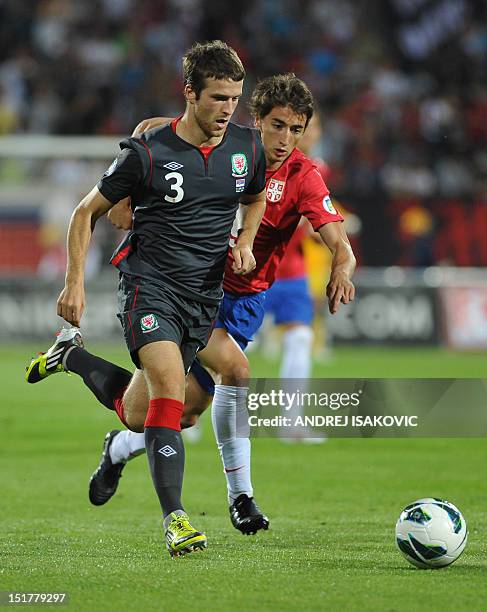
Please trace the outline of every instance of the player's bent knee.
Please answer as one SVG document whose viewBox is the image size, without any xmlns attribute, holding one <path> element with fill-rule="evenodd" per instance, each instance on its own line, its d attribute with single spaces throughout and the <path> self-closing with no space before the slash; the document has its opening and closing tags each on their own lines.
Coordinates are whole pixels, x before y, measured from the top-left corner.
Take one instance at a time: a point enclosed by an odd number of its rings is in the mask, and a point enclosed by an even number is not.
<svg viewBox="0 0 487 612">
<path fill-rule="evenodd" d="M 128 405 L 130 406 L 125 406 L 124 413 L 124 419 L 127 426 L 131 431 L 138 433 L 142 433 L 144 430 L 145 419 L 147 411 L 147 406 L 144 407 L 144 409 L 136 409 L 141 407 Z"/>
<path fill-rule="evenodd" d="M 127 417 L 124 417 L 125 422 L 130 431 L 137 433 L 143 433 L 144 431 L 144 427 L 145 419 L 135 418 L 129 416 L 125 416 Z"/>
<path fill-rule="evenodd" d="M 250 370 L 248 362 L 244 363 L 246 364 L 242 364 L 234 368 L 233 373 L 234 378 L 236 382 L 244 380 L 247 380 L 250 376 Z"/>
<path fill-rule="evenodd" d="M 222 383 L 226 385 L 238 385 L 240 381 L 248 380 L 250 376 L 250 369 L 249 364 L 247 358 L 236 361 L 227 362 L 222 372 Z"/>
</svg>

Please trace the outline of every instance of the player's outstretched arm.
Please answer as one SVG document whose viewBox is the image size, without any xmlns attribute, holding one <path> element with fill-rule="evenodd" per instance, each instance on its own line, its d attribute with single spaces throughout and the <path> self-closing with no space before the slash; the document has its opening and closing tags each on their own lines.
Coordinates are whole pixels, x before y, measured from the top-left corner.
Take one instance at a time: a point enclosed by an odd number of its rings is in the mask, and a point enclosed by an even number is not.
<svg viewBox="0 0 487 612">
<path fill-rule="evenodd" d="M 133 219 L 132 215 L 131 200 L 129 196 L 119 202 L 109 211 L 107 216 L 110 221 L 117 229 L 128 230 L 132 228 Z M 152 117 L 142 121 L 137 125 L 132 134 L 132 137 L 139 137 L 146 131 L 152 128 L 168 124 L 173 118 L 161 117 Z"/>
<path fill-rule="evenodd" d="M 93 229 L 97 219 L 108 211 L 114 205 L 99 192 L 96 185 L 87 196 L 81 201 L 72 214 L 68 231 L 67 246 L 67 265 L 65 281 L 65 286 L 60 295 L 57 302 L 57 314 L 73 325 L 79 326 L 85 305 L 84 278 L 84 270 L 87 253 Z"/>
<path fill-rule="evenodd" d="M 319 232 L 323 241 L 327 245 L 333 256 L 330 277 L 326 290 L 329 306 L 330 313 L 335 314 L 338 310 L 341 303 L 347 304 L 355 298 L 355 289 L 351 279 L 355 269 L 356 261 L 342 222 L 331 222 L 319 228 Z"/>
<path fill-rule="evenodd" d="M 233 271 L 237 274 L 247 274 L 256 268 L 256 262 L 252 252 L 253 247 L 253 243 L 266 207 L 265 190 L 260 193 L 255 195 L 245 195 L 240 198 L 240 202 L 245 205 L 241 207 L 242 211 L 242 223 L 236 243 L 232 250 L 234 261 L 232 265 Z"/>
</svg>

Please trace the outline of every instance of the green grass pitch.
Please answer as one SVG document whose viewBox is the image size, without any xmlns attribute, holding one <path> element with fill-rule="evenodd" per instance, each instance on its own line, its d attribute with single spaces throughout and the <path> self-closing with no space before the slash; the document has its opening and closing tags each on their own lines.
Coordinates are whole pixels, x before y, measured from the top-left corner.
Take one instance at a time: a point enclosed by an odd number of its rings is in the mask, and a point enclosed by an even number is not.
<svg viewBox="0 0 487 612">
<path fill-rule="evenodd" d="M 184 501 L 194 523 L 208 534 L 209 548 L 205 552 L 172 561 L 164 548 L 159 510 L 144 456 L 127 465 L 116 497 L 103 508 L 91 507 L 87 497 L 88 478 L 98 462 L 104 432 L 119 425 L 113 414 L 98 405 L 76 376 L 58 375 L 31 388 L 23 380 L 23 365 L 36 347 L 4 347 L 0 352 L 2 391 L 0 422 L 1 529 L 0 534 L 0 590 L 31 592 L 69 592 L 71 610 L 283 610 L 484 610 L 487 599 L 487 487 L 486 483 L 487 447 L 485 439 L 331 440 L 321 446 L 285 445 L 273 439 L 255 439 L 253 450 L 253 473 L 257 500 L 272 520 L 270 531 L 246 538 L 234 530 L 228 518 L 223 474 L 206 414 L 203 441 L 187 448 Z M 418 497 L 440 496 L 457 503 L 467 519 L 470 533 L 466 552 L 453 566 L 436 572 L 413 569 L 394 548 L 394 525 L 401 508 Z M 398 377 L 485 377 L 485 355 L 462 355 L 434 350 L 336 349 L 334 362 L 316 368 L 315 376 Z M 254 375 L 276 376 L 279 364 L 252 353 Z M 96 347 L 104 356 L 128 364 L 123 349 Z"/>
</svg>

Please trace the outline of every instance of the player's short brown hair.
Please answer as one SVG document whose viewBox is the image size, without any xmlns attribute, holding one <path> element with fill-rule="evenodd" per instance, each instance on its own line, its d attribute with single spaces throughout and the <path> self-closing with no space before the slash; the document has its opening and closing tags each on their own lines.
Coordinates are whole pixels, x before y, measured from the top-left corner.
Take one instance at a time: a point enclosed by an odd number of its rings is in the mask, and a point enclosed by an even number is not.
<svg viewBox="0 0 487 612">
<path fill-rule="evenodd" d="M 245 70 L 241 61 L 236 52 L 224 42 L 219 40 L 214 40 L 204 43 L 196 43 L 187 51 L 183 57 L 183 62 L 184 84 L 191 86 L 197 97 L 205 87 L 205 78 L 225 79 L 232 80 L 236 82 L 243 80 L 245 76 Z"/>
<path fill-rule="evenodd" d="M 298 115 L 304 115 L 306 118 L 306 127 L 314 113 L 314 102 L 312 94 L 306 84 L 293 73 L 287 73 L 268 77 L 258 82 L 252 94 L 249 106 L 251 112 L 254 118 L 262 119 L 271 112 L 274 107 L 289 107 Z"/>
</svg>

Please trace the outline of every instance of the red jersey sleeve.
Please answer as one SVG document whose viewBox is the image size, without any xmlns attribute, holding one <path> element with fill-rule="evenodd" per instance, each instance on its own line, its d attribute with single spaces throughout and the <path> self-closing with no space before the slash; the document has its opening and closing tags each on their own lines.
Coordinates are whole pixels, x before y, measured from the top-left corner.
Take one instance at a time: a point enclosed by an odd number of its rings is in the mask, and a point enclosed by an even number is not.
<svg viewBox="0 0 487 612">
<path fill-rule="evenodd" d="M 322 226 L 331 222 L 343 221 L 343 218 L 334 208 L 327 188 L 319 171 L 314 166 L 302 178 L 298 201 L 298 211 L 309 220 L 315 232 Z"/>
</svg>

